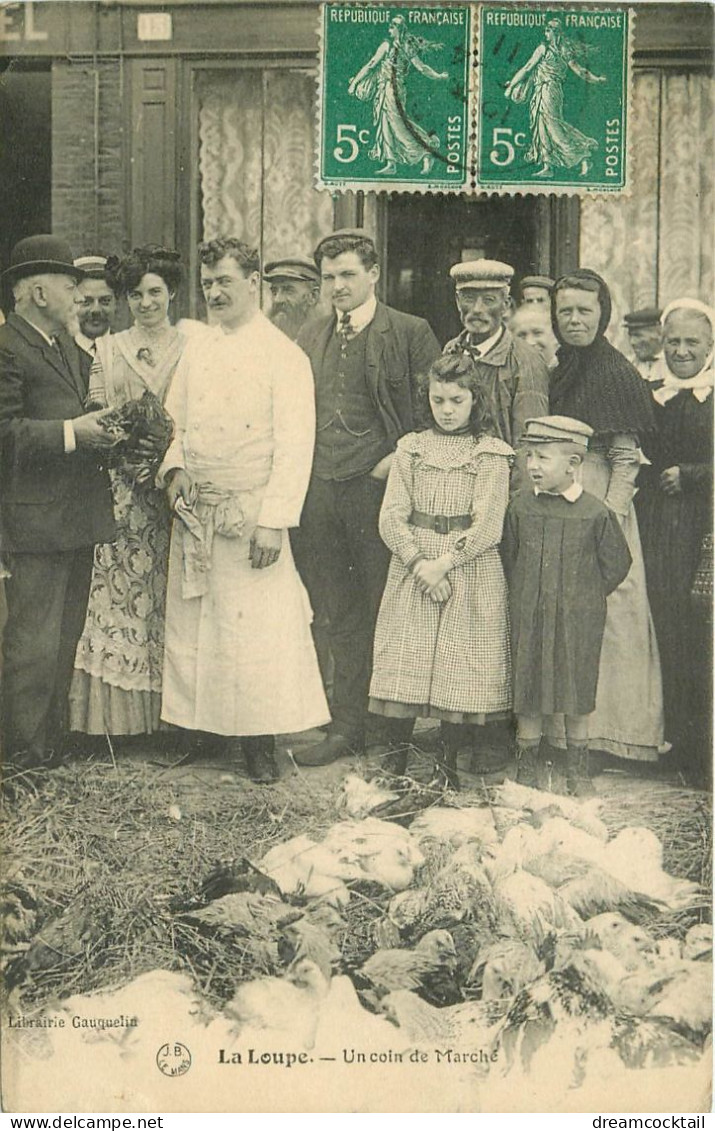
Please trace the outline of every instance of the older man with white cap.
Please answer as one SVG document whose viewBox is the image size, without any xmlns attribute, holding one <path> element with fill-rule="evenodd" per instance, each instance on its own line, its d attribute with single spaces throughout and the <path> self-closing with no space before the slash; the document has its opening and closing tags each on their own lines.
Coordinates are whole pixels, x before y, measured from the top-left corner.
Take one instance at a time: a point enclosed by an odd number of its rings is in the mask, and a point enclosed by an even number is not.
<svg viewBox="0 0 715 1131">
<path fill-rule="evenodd" d="M 490 404 L 498 436 L 515 448 L 519 444 L 526 419 L 547 415 L 549 407 L 548 397 L 549 377 L 546 363 L 537 351 L 515 342 L 504 322 L 510 312 L 509 291 L 514 271 L 510 265 L 494 260 L 480 259 L 456 264 L 449 271 L 455 284 L 457 304 L 464 329 L 461 334 L 444 347 L 444 353 L 462 352 L 469 355 L 475 363 L 481 379 L 490 393 Z"/>
</svg>

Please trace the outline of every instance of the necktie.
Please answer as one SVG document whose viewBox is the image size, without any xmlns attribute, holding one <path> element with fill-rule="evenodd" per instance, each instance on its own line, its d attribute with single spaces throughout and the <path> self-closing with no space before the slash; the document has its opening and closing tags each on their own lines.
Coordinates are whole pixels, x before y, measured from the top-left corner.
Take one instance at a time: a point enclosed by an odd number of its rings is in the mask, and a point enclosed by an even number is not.
<svg viewBox="0 0 715 1131">
<path fill-rule="evenodd" d="M 350 340 L 354 335 L 354 330 L 351 324 L 351 316 L 350 312 L 345 312 L 341 315 L 340 324 L 340 333 L 346 341 Z"/>
</svg>

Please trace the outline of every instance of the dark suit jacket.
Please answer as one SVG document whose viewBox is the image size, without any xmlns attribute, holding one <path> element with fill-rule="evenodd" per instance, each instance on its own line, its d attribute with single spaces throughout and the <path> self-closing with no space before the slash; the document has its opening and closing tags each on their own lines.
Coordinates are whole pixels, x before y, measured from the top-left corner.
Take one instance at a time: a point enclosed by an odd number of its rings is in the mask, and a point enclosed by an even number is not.
<svg viewBox="0 0 715 1131">
<path fill-rule="evenodd" d="M 87 449 L 65 454 L 63 421 L 82 415 L 87 391 L 90 362 L 66 333 L 60 337 L 66 362 L 26 320 L 12 312 L 0 330 L 0 518 L 2 525 L 2 544 L 5 551 L 40 553 L 75 549 L 114 539 L 114 526 L 111 491 L 108 476 L 98 465 L 99 455 Z"/>
<path fill-rule="evenodd" d="M 427 371 L 442 351 L 429 325 L 424 319 L 398 311 L 378 301 L 374 319 L 364 332 L 368 335 L 366 350 L 368 387 L 382 420 L 388 437 L 393 444 L 404 434 L 415 428 L 415 386 L 417 376 Z M 312 320 L 301 331 L 296 340 L 310 358 L 315 380 L 316 398 L 320 399 L 324 356 L 335 325 L 335 314 Z"/>
</svg>

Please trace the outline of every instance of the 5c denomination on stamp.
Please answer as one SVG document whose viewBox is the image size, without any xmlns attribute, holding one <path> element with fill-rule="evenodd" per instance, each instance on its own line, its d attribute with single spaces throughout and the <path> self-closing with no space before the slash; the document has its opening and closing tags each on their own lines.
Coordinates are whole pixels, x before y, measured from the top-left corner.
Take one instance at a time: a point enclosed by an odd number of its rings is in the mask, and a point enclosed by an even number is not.
<svg viewBox="0 0 715 1131">
<path fill-rule="evenodd" d="M 321 10 L 321 49 L 318 186 L 323 188 L 407 191 L 462 191 L 471 186 L 471 158 L 469 134 L 472 12 L 469 5 L 448 4 L 437 8 L 420 5 L 370 5 L 327 3 Z"/>
<path fill-rule="evenodd" d="M 476 180 L 479 189 L 542 192 L 613 192 L 627 189 L 627 159 L 628 95 L 630 88 L 630 42 L 632 15 L 627 8 L 484 6 L 479 9 L 479 21 Z"/>
</svg>

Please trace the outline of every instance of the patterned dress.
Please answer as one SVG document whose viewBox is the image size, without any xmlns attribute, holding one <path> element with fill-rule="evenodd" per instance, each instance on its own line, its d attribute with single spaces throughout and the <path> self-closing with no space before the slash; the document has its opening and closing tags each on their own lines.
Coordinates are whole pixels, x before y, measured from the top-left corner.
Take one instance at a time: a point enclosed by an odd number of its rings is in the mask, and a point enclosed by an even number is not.
<svg viewBox="0 0 715 1131">
<path fill-rule="evenodd" d="M 393 554 L 376 628 L 369 710 L 382 715 L 436 717 L 457 723 L 483 723 L 488 715 L 506 714 L 511 706 L 511 672 L 506 584 L 498 550 L 508 499 L 512 448 L 496 437 L 475 438 L 470 435 L 443 435 L 433 430 L 405 435 L 399 442 L 388 482 L 380 519 L 380 533 Z M 437 604 L 418 588 L 408 566 L 418 553 L 433 559 L 451 550 L 456 566 L 447 574 L 453 593 L 445 603 Z M 472 527 L 445 535 L 409 524 L 412 510 L 432 515 L 473 515 Z"/>
<path fill-rule="evenodd" d="M 78 645 L 70 694 L 70 729 L 84 733 L 113 735 L 150 733 L 158 728 L 161 699 L 167 569 L 169 548 L 170 518 L 164 492 L 152 486 L 135 485 L 129 475 L 120 468 L 110 470 L 118 537 L 113 543 L 96 545 L 89 601 L 84 630 Z M 101 345 L 90 379 L 91 399 L 113 407 L 142 396 L 147 387 L 164 402 L 185 341 L 175 329 L 158 341 L 134 328 L 109 337 Z"/>
</svg>

